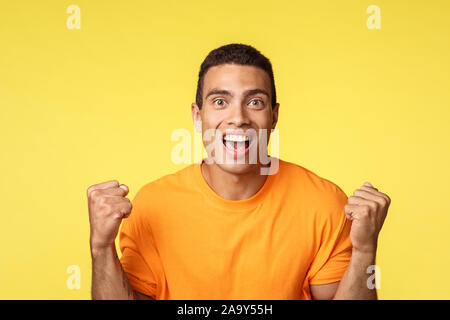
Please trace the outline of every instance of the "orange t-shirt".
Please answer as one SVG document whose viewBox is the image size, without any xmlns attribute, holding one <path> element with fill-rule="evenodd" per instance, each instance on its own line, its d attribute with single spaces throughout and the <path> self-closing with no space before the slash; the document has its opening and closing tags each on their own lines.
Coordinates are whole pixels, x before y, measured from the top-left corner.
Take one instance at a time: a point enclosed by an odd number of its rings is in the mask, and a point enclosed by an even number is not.
<svg viewBox="0 0 450 320">
<path fill-rule="evenodd" d="M 324 284 L 340 281 L 349 263 L 351 255 L 350 222 L 343 213 L 348 196 L 336 185 L 301 166 L 280 160 L 278 173 L 268 176 L 262 188 L 251 198 L 235 201 L 222 198 L 211 189 L 202 176 L 200 164 L 193 164 L 173 174 L 165 176 L 142 187 L 134 197 L 131 215 L 123 221 L 120 234 L 121 263 L 132 287 L 137 291 L 158 299 L 311 299 L 309 284 Z"/>
</svg>

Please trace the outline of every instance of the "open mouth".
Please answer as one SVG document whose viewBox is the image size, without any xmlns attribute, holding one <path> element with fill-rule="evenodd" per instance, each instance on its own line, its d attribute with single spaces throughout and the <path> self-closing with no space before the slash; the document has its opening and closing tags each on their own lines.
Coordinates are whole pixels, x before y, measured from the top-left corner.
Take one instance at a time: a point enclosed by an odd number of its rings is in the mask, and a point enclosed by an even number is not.
<svg viewBox="0 0 450 320">
<path fill-rule="evenodd" d="M 223 143 L 226 149 L 232 153 L 234 155 L 241 155 L 247 153 L 251 144 L 252 141 L 251 136 L 243 134 L 224 134 L 223 139 Z"/>
</svg>

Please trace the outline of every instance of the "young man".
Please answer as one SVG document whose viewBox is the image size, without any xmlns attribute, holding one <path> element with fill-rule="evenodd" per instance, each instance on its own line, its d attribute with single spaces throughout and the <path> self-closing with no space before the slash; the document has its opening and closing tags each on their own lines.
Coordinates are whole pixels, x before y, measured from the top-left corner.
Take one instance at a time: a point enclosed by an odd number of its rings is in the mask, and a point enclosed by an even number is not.
<svg viewBox="0 0 450 320">
<path fill-rule="evenodd" d="M 389 197 L 367 182 L 348 198 L 338 186 L 301 166 L 273 158 L 266 164 L 262 163 L 262 153 L 257 153 L 257 161 L 251 161 L 251 150 L 267 150 L 267 140 L 262 133 L 265 129 L 268 137 L 277 124 L 279 105 L 277 101 L 271 62 L 252 46 L 231 44 L 212 50 L 202 64 L 199 75 L 196 102 L 192 104 L 191 110 L 196 129 L 204 133 L 213 131 L 214 139 L 204 139 L 205 148 L 211 150 L 201 164 L 196 164 L 147 184 L 138 191 L 132 204 L 127 198 L 128 187 L 113 180 L 92 186 L 87 190 L 91 230 L 90 241 L 93 267 L 92 280 L 92 299 L 376 299 L 376 291 L 367 287 L 367 268 L 375 263 L 377 237 L 386 216 L 390 201 Z M 121 260 L 116 254 L 115 241 L 119 226 L 124 217 L 120 236 Z M 262 174 L 264 168 L 272 171 L 267 174 Z"/>
</svg>

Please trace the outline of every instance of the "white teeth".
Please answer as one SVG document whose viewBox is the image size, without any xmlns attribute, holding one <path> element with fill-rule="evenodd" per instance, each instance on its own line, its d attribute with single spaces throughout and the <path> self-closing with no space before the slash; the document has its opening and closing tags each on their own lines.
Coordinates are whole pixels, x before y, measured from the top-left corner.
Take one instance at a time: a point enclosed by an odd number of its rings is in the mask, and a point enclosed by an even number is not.
<svg viewBox="0 0 450 320">
<path fill-rule="evenodd" d="M 249 136 L 241 135 L 225 135 L 224 138 L 224 140 L 236 142 L 241 142 L 248 141 L 250 140 Z"/>
</svg>

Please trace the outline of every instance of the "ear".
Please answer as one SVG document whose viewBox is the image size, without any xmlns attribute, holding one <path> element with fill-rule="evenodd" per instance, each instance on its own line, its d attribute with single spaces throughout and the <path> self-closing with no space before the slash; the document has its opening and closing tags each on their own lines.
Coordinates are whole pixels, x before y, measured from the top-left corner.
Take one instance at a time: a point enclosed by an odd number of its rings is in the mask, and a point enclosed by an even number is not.
<svg viewBox="0 0 450 320">
<path fill-rule="evenodd" d="M 194 124 L 195 130 L 199 133 L 203 132 L 202 131 L 202 126 L 201 113 L 199 108 L 197 104 L 196 103 L 192 103 L 191 106 L 191 111 L 192 117 Z"/>
<path fill-rule="evenodd" d="M 278 121 L 278 117 L 279 109 L 280 104 L 278 103 L 277 102 L 275 106 L 272 110 L 272 129 L 275 129 L 275 127 Z"/>
</svg>

